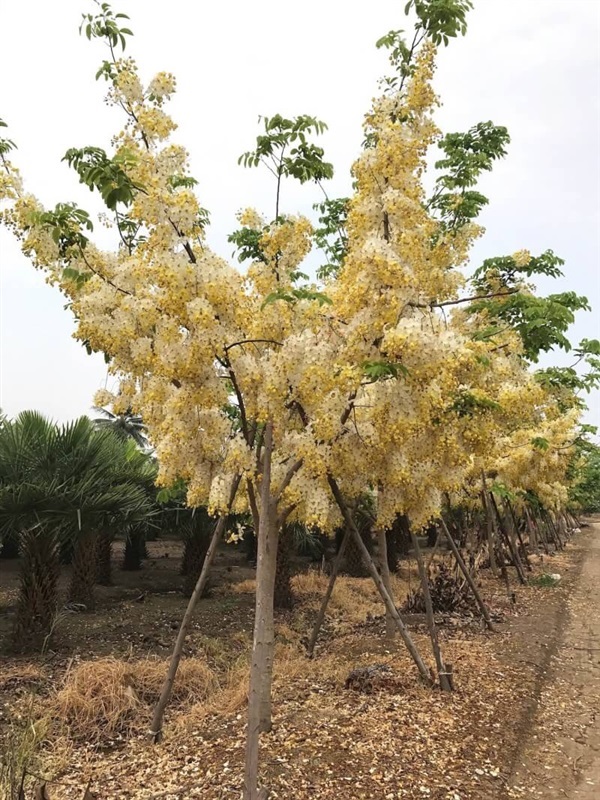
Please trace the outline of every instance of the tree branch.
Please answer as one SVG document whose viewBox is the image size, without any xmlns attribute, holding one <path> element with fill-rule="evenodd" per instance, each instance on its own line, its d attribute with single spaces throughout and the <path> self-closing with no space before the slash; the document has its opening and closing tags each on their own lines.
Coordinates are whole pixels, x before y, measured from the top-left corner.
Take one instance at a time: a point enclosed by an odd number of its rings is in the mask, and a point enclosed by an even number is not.
<svg viewBox="0 0 600 800">
<path fill-rule="evenodd" d="M 275 499 L 275 502 L 278 503 L 281 498 L 283 493 L 290 483 L 294 475 L 299 471 L 303 464 L 303 459 L 301 458 L 291 465 L 288 469 L 280 486 Z"/>
<path fill-rule="evenodd" d="M 234 347 L 252 343 L 269 343 L 274 344 L 279 346 L 283 346 L 283 343 L 276 340 L 270 339 L 264 339 L 261 338 L 257 339 L 246 339 L 238 341 L 224 347 L 224 352 L 226 353 Z"/>
<path fill-rule="evenodd" d="M 446 306 L 486 299 L 497 297 L 506 297 L 518 293 L 520 289 L 513 289 L 505 292 L 499 292 L 486 294 L 446 301 L 439 303 L 408 303 L 408 305 L 414 308 L 423 308 L 427 309 L 440 308 Z"/>
</svg>

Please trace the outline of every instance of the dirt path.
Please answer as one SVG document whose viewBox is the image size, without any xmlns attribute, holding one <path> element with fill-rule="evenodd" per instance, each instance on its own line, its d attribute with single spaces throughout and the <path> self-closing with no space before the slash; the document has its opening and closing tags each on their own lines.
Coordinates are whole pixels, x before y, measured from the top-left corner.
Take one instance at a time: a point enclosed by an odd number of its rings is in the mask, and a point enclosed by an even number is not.
<svg viewBox="0 0 600 800">
<path fill-rule="evenodd" d="M 508 796 L 512 798 L 542 797 L 546 800 L 599 800 L 600 796 L 600 524 L 596 523 L 583 532 L 587 542 L 587 550 L 580 577 L 569 599 L 569 617 L 564 634 L 548 670 L 548 679 L 542 691 L 537 711 L 523 751 L 517 762 L 516 769 Z"/>
</svg>

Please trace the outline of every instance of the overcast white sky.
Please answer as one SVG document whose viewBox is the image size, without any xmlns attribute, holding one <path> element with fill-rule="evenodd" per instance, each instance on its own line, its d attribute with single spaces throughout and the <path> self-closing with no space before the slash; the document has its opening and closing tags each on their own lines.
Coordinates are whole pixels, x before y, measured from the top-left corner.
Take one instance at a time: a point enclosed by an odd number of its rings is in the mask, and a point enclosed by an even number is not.
<svg viewBox="0 0 600 800">
<path fill-rule="evenodd" d="M 255 140 L 258 114 L 313 114 L 327 121 L 330 130 L 322 141 L 337 170 L 329 195 L 349 194 L 349 169 L 362 141 L 361 120 L 387 64 L 373 42 L 388 30 L 405 26 L 402 1 L 371 0 L 370 4 L 315 0 L 292 3 L 268 0 L 191 3 L 187 0 L 120 0 L 113 7 L 129 14 L 135 35 L 127 49 L 139 62 L 144 80 L 163 68 L 177 74 L 179 91 L 170 109 L 181 126 L 174 136 L 189 149 L 202 203 L 211 211 L 210 245 L 227 257 L 231 250 L 225 236 L 236 227 L 235 211 L 250 204 L 272 215 L 271 176 L 237 167 L 237 156 Z M 484 119 L 508 126 L 512 139 L 508 156 L 481 185 L 491 201 L 481 218 L 488 231 L 473 253 L 473 266 L 490 256 L 510 253 L 525 247 L 536 253 L 549 247 L 566 259 L 565 279 L 540 286 L 546 292 L 574 290 L 588 297 L 595 311 L 579 315 L 572 332 L 573 339 L 600 337 L 600 1 L 588 0 L 475 0 L 467 37 L 455 41 L 439 56 L 436 86 L 444 101 L 437 120 L 443 130 L 463 130 Z M 106 147 L 121 123 L 118 113 L 102 104 L 106 85 L 93 82 L 96 69 L 104 56 L 102 46 L 78 37 L 80 14 L 93 8 L 92 0 L 0 0 L 0 26 L 2 31 L 0 111 L 20 149 L 16 156 L 27 184 L 47 205 L 71 199 L 93 211 L 100 207 L 61 160 L 68 147 L 92 144 Z M 0 406 L 10 415 L 34 407 L 60 421 L 88 412 L 94 392 L 107 378 L 102 356 L 89 357 L 71 335 L 75 326 L 60 294 L 32 269 L 6 231 L 0 228 Z M 284 195 L 284 210 L 308 212 L 318 198 L 312 188 L 288 186 Z M 600 396 L 589 397 L 590 421 L 600 425 Z M 569 364 L 569 357 L 558 356 L 554 360 Z"/>
</svg>

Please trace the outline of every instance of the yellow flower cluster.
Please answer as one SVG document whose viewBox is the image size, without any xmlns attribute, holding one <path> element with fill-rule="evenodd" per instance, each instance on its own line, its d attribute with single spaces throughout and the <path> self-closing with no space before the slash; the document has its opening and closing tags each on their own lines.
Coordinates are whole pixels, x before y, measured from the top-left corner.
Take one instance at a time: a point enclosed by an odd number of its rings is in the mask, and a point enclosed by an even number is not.
<svg viewBox="0 0 600 800">
<path fill-rule="evenodd" d="M 535 490 L 550 503 L 559 502 L 576 414 L 557 415 L 555 403 L 523 368 L 518 335 L 508 330 L 493 342 L 472 336 L 487 324 L 486 315 L 441 314 L 435 304 L 456 298 L 463 281 L 460 269 L 481 229 L 470 223 L 449 233 L 426 207 L 423 183 L 427 150 L 439 135 L 431 116 L 437 100 L 431 86 L 435 49 L 425 44 L 403 94 L 376 99 L 364 122 L 369 144 L 352 168 L 357 186 L 349 207 L 347 252 L 339 276 L 326 285 L 331 304 L 294 293 L 294 275 L 312 248 L 313 228 L 305 216 L 287 216 L 270 225 L 252 208 L 238 215 L 241 225 L 260 231 L 263 257 L 242 274 L 203 243 L 199 200 L 183 179 L 188 173 L 188 152 L 166 141 L 176 125 L 161 107 L 175 90 L 175 79 L 160 72 L 144 92 L 132 60 L 119 61 L 110 96 L 128 109 L 128 124 L 113 140 L 132 182 L 139 188 L 127 216 L 139 225 L 142 238 L 133 250 L 100 251 L 91 244 L 70 256 L 69 271 L 49 230 L 34 219 L 41 205 L 23 190 L 12 166 L 0 181 L 0 197 L 10 205 L 2 217 L 22 239 L 23 249 L 69 297 L 78 321 L 77 337 L 110 356 L 110 371 L 121 380 L 117 396 L 103 390 L 94 399 L 99 406 L 130 407 L 144 416 L 160 463 L 159 484 L 168 485 L 182 477 L 188 484 L 188 502 L 208 505 L 212 513 L 225 510 L 234 474 L 261 484 L 261 426 L 269 420 L 274 426 L 273 495 L 292 510 L 290 517 L 330 530 L 341 522 L 326 479 L 333 474 L 350 500 L 374 486 L 378 488 L 378 524 L 388 525 L 402 511 L 419 526 L 440 512 L 443 495 L 476 483 L 482 471 L 494 469 L 511 488 Z M 526 266 L 532 256 L 525 250 L 513 256 L 518 266 Z M 249 507 L 242 492 L 233 506 L 237 512 Z M 73 270 L 89 279 L 76 281 Z M 302 463 L 290 477 L 290 465 Z"/>
</svg>

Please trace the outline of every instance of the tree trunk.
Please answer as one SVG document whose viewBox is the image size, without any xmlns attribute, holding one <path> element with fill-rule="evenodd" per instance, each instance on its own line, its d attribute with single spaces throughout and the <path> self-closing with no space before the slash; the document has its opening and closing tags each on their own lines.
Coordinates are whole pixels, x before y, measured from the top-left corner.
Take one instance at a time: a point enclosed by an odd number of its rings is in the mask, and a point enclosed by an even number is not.
<svg viewBox="0 0 600 800">
<path fill-rule="evenodd" d="M 559 533 L 555 525 L 550 512 L 545 511 L 545 516 L 547 520 L 549 528 L 552 533 L 554 539 L 559 549 L 564 549 L 564 545 Z"/>
<path fill-rule="evenodd" d="M 274 607 L 281 610 L 287 610 L 293 608 L 294 604 L 294 598 L 291 585 L 291 576 L 292 578 L 290 555 L 293 543 L 293 538 L 292 529 L 288 526 L 284 526 L 279 535 L 277 551 L 277 557 L 274 596 Z"/>
<path fill-rule="evenodd" d="M 390 596 L 393 596 L 389 566 L 387 548 L 387 540 L 386 531 L 381 528 L 377 530 L 377 535 L 379 551 L 379 558 L 381 577 L 384 585 Z M 396 629 L 393 618 L 386 607 L 386 638 L 393 639 Z"/>
<path fill-rule="evenodd" d="M 456 560 L 474 596 L 489 630 L 492 631 L 494 630 L 492 622 L 487 608 L 464 561 L 446 525 L 445 521 L 441 518 L 441 524 Z"/>
<path fill-rule="evenodd" d="M 19 555 L 19 539 L 17 534 L 11 531 L 6 534 L 5 535 L 0 548 L 0 559 L 16 559 Z"/>
<path fill-rule="evenodd" d="M 185 597 L 191 597 L 201 572 L 211 540 L 211 531 L 215 528 L 206 510 L 197 508 L 190 522 L 190 527 L 185 542 L 183 559 L 186 569 L 184 576 L 183 593 Z M 207 596 L 208 582 L 206 580 L 202 596 Z"/>
<path fill-rule="evenodd" d="M 313 656 L 315 644 L 319 633 L 334 586 L 345 552 L 350 536 L 350 532 L 346 531 L 337 554 L 334 560 L 328 586 L 316 619 L 311 635 L 307 649 L 309 657 Z"/>
<path fill-rule="evenodd" d="M 438 531 L 436 525 L 429 525 L 426 530 L 427 540 L 427 544 L 428 548 L 434 548 L 438 538 Z M 414 548 L 414 537 L 412 534 L 412 528 L 411 530 L 411 536 L 413 543 Z"/>
<path fill-rule="evenodd" d="M 20 536 L 21 552 L 21 569 L 19 593 L 15 623 L 13 629 L 13 643 L 16 650 L 22 651 L 44 649 L 52 632 L 57 610 L 57 587 L 60 569 L 58 547 L 55 535 L 52 531 L 39 527 L 34 530 L 25 532 Z"/>
<path fill-rule="evenodd" d="M 398 573 L 400 555 L 399 550 L 397 533 L 393 526 L 385 531 L 388 571 L 392 573 Z"/>
<path fill-rule="evenodd" d="M 353 537 L 350 537 L 346 547 L 344 559 L 341 571 L 342 573 L 352 577 L 368 577 L 369 572 L 363 560 L 361 552 L 359 548 L 354 541 Z M 369 553 L 372 553 L 372 544 L 371 531 L 368 529 L 361 529 L 359 534 Z M 338 529 L 336 532 L 336 543 L 339 549 L 342 540 L 345 534 L 345 529 Z"/>
<path fill-rule="evenodd" d="M 509 576 L 507 566 L 501 549 L 498 554 L 498 558 L 499 562 L 501 577 L 504 583 L 507 595 L 508 602 L 515 603 L 515 595 L 511 589 Z"/>
<path fill-rule="evenodd" d="M 203 592 L 217 548 L 218 543 L 223 533 L 226 523 L 226 516 L 221 516 L 215 526 L 211 542 L 207 551 L 201 573 L 193 593 L 189 601 L 179 629 L 166 678 L 161 689 L 161 694 L 153 712 L 153 717 L 150 735 L 154 743 L 158 743 L 162 735 L 162 723 L 166 707 L 170 698 L 177 671 L 183 652 L 185 641 L 197 602 L 200 598 Z M 236 476 L 233 480 L 228 503 L 228 511 L 230 511 L 240 482 L 240 476 Z"/>
<path fill-rule="evenodd" d="M 59 561 L 61 565 L 67 566 L 72 563 L 73 553 L 73 542 L 71 538 L 67 538 L 60 542 L 59 547 Z"/>
<path fill-rule="evenodd" d="M 527 551 L 513 506 L 507 498 L 505 502 L 512 522 L 514 533 L 518 540 L 520 549 L 521 549 L 522 559 L 524 561 L 527 571 L 532 571 L 532 568 Z"/>
<path fill-rule="evenodd" d="M 483 488 L 482 497 L 482 501 L 485 512 L 486 520 L 486 529 L 490 563 L 490 568 L 493 574 L 497 575 L 497 568 L 495 554 L 495 549 L 493 515 L 490 503 L 485 476 L 485 475 L 482 471 L 482 482 Z"/>
<path fill-rule="evenodd" d="M 74 544 L 71 571 L 71 577 L 68 595 L 69 602 L 83 605 L 89 611 L 95 611 L 95 602 L 94 587 L 96 572 L 96 533 L 89 531 L 80 531 Z"/>
<path fill-rule="evenodd" d="M 540 513 L 537 513 L 534 507 L 531 513 L 532 522 L 535 528 L 538 540 L 541 540 L 546 556 L 550 554 L 549 543 L 548 537 Z"/>
<path fill-rule="evenodd" d="M 258 551 L 257 547 L 256 526 L 255 524 L 253 528 L 246 528 L 243 540 L 243 548 L 245 552 L 248 563 L 252 566 L 256 566 L 257 562 L 257 557 Z"/>
<path fill-rule="evenodd" d="M 137 571 L 141 569 L 143 556 L 144 535 L 141 531 L 133 529 L 128 533 L 125 544 L 124 555 L 122 567 L 123 571 Z"/>
<path fill-rule="evenodd" d="M 529 539 L 530 545 L 533 551 L 534 555 L 539 555 L 538 537 L 528 509 L 525 504 L 524 509 L 525 516 L 529 535 Z"/>
<path fill-rule="evenodd" d="M 488 501 L 491 505 L 496 516 L 499 530 L 503 537 L 508 547 L 514 567 L 515 567 L 519 581 L 523 585 L 527 584 L 524 571 L 516 546 L 514 546 L 509 533 L 506 528 L 503 520 L 492 493 L 490 493 L 488 497 Z"/>
<path fill-rule="evenodd" d="M 258 556 L 257 567 L 255 621 L 250 676 L 244 787 L 243 800 L 258 800 L 258 762 L 260 733 L 271 730 L 271 689 L 273 662 L 274 638 L 273 597 L 274 593 L 278 537 L 275 502 L 271 492 L 271 460 L 273 445 L 273 427 L 270 421 L 265 426 L 263 449 L 263 465 L 260 496 L 261 496 L 258 536 Z"/>
<path fill-rule="evenodd" d="M 395 519 L 393 527 L 395 528 L 397 545 L 401 558 L 408 558 L 410 547 L 411 538 L 410 535 L 410 527 L 407 515 L 405 514 L 398 514 Z"/>
<path fill-rule="evenodd" d="M 373 562 L 371 555 L 362 539 L 349 509 L 334 478 L 328 474 L 328 482 L 337 503 L 356 543 L 360 550 L 366 566 L 379 591 L 390 614 L 394 620 L 402 638 L 426 685 L 432 685 L 431 676 L 399 614 L 393 599 L 385 587 L 381 578 Z"/>
<path fill-rule="evenodd" d="M 411 527 L 411 538 L 415 555 L 417 562 L 423 595 L 425 603 L 427 623 L 437 670 L 440 687 L 443 691 L 452 691 L 449 672 L 444 664 L 439 643 L 437 629 L 435 622 L 428 576 L 423 561 L 418 539 Z"/>
<path fill-rule="evenodd" d="M 111 533 L 108 529 L 104 528 L 99 531 L 96 541 L 96 583 L 100 585 L 107 586 L 112 585 L 112 537 Z"/>
</svg>

